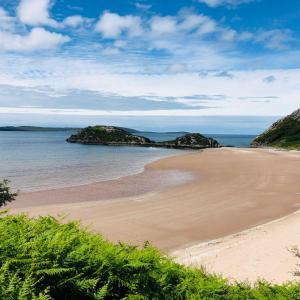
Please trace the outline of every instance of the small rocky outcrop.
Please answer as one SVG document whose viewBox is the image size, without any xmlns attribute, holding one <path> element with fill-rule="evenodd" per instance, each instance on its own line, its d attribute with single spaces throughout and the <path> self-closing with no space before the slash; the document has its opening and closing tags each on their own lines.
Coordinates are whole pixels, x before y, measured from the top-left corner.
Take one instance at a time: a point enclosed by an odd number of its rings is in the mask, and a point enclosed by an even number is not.
<svg viewBox="0 0 300 300">
<path fill-rule="evenodd" d="M 255 138 L 251 144 L 252 147 L 274 147 L 292 149 L 300 149 L 300 108 L 294 112 L 286 117 L 281 119 L 276 122 L 268 129 L 260 135 Z"/>
<path fill-rule="evenodd" d="M 206 148 L 217 148 L 221 146 L 219 144 L 215 139 L 206 137 L 198 133 L 189 133 L 185 135 L 180 137 L 179 137 L 173 141 L 162 142 L 165 144 L 173 145 L 174 148 L 193 148 L 197 149 Z"/>
<path fill-rule="evenodd" d="M 151 143 L 151 141 L 147 138 L 135 135 L 121 128 L 112 126 L 92 126 L 80 130 L 77 134 L 73 134 L 69 139 L 68 137 L 67 142 L 73 143 L 101 145 L 142 145 Z"/>
<path fill-rule="evenodd" d="M 213 148 L 220 147 L 219 143 L 215 139 L 209 138 L 197 133 L 189 133 L 174 140 L 161 142 L 155 142 L 143 136 L 139 136 L 137 131 L 130 129 L 111 126 L 92 126 L 80 130 L 77 134 L 73 134 L 69 139 L 68 137 L 67 142 L 74 143 L 86 144 L 95 145 L 105 145 L 126 146 L 134 145 L 132 146 L 151 147 L 169 148 L 180 149 L 196 149 Z"/>
</svg>

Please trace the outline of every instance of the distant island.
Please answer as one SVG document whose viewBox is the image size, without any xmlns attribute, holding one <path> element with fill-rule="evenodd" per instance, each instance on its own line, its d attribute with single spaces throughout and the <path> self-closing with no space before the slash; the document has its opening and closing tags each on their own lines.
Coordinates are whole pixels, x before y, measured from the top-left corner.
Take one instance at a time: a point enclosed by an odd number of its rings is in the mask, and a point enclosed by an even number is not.
<svg viewBox="0 0 300 300">
<path fill-rule="evenodd" d="M 276 122 L 268 129 L 260 135 L 255 138 L 251 144 L 252 147 L 274 147 L 288 149 L 295 149 L 300 150 L 300 108 L 291 114 L 281 119 Z"/>
<path fill-rule="evenodd" d="M 89 126 L 70 136 L 66 141 L 70 143 L 76 143 L 90 145 L 103 145 L 126 146 L 156 147 L 164 148 L 185 149 L 193 149 L 216 148 L 220 147 L 220 144 L 215 139 L 204 136 L 198 133 L 187 133 L 173 140 L 158 142 L 153 141 L 148 138 L 138 135 L 138 132 L 132 129 L 110 126 Z"/>
<path fill-rule="evenodd" d="M 0 131 L 16 131 L 37 132 L 56 131 L 71 131 L 80 129 L 78 128 L 64 128 L 46 127 L 28 126 L 2 126 L 4 127 L 0 127 Z"/>
</svg>

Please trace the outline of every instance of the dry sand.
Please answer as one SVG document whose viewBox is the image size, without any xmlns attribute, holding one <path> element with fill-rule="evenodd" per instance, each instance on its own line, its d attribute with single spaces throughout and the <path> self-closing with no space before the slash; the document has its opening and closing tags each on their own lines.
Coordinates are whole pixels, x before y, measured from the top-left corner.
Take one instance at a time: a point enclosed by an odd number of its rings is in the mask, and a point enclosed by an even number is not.
<svg viewBox="0 0 300 300">
<path fill-rule="evenodd" d="M 263 224 L 295 212 L 300 208 L 300 152 L 275 151 L 262 149 L 244 149 L 224 148 L 207 150 L 159 160 L 147 166 L 144 173 L 119 180 L 56 190 L 24 194 L 11 206 L 14 213 L 27 211 L 31 216 L 66 213 L 68 219 L 79 219 L 84 223 L 113 241 L 125 240 L 135 244 L 148 240 L 163 250 L 176 254 L 181 262 L 198 265 L 205 264 L 209 270 L 221 273 L 232 278 L 255 280 L 258 276 L 277 281 L 292 279 L 290 272 L 295 266 L 295 258 L 285 249 L 296 244 L 300 245 L 300 239 L 297 230 L 300 224 L 300 214 L 295 214 L 281 221 L 256 228 L 238 235 L 228 236 L 256 226 Z M 163 180 L 158 172 L 189 172 L 194 175 L 194 179 L 179 185 L 172 186 L 161 184 Z M 216 239 L 220 240 L 208 244 L 194 245 Z M 187 250 L 177 250 L 194 246 Z"/>
<path fill-rule="evenodd" d="M 232 281 L 238 280 L 254 282 L 261 278 L 274 283 L 280 283 L 288 281 L 300 280 L 300 278 L 294 276 L 294 271 L 299 271 L 300 267 L 296 265 L 300 263 L 300 259 L 295 256 L 291 250 L 296 246 L 300 247 L 300 210 L 298 212 L 269 223 L 246 230 L 242 232 L 208 242 L 201 243 L 191 247 L 173 252 L 172 254 L 178 262 L 187 265 L 197 267 L 203 267 L 209 272 L 220 274 Z"/>
</svg>

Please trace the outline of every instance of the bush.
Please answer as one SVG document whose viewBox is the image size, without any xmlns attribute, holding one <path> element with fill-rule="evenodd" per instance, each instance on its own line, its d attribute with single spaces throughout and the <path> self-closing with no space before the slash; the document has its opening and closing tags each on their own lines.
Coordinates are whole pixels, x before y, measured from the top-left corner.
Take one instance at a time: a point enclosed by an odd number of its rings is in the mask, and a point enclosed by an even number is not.
<svg viewBox="0 0 300 300">
<path fill-rule="evenodd" d="M 1 215 L 0 224 L 0 299 L 18 299 L 22 300 L 37 299 L 41 300 L 60 299 L 129 299 L 133 300 L 152 299 L 225 299 L 300 299 L 300 284 L 273 285 L 263 282 L 258 283 L 254 288 L 244 283 L 230 284 L 223 278 L 205 273 L 203 270 L 197 270 L 179 265 L 147 243 L 141 249 L 121 243 L 115 245 L 105 240 L 99 235 L 90 233 L 75 222 L 63 224 L 53 217 L 42 217 L 35 219 L 29 218 L 25 215 L 14 216 L 10 215 Z"/>
<path fill-rule="evenodd" d="M 9 184 L 9 181 L 7 180 L 2 180 L 4 181 L 0 182 L 0 207 L 4 206 L 5 205 L 9 202 L 10 202 L 14 201 L 17 195 L 17 193 L 12 193 L 8 184 Z"/>
</svg>

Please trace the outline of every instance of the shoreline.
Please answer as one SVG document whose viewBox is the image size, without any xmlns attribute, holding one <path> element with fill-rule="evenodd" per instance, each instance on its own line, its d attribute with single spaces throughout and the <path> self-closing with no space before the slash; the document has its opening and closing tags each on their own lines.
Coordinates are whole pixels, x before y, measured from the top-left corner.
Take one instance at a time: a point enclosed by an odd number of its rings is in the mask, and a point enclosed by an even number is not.
<svg viewBox="0 0 300 300">
<path fill-rule="evenodd" d="M 12 189 L 17 191 L 21 189 L 21 194 L 26 194 L 40 192 L 49 192 L 57 190 L 67 189 L 71 189 L 84 186 L 88 186 L 96 184 L 100 184 L 106 182 L 111 182 L 125 179 L 134 176 L 142 175 L 145 171 L 145 167 L 150 164 L 156 161 L 166 158 L 179 156 L 186 155 L 192 152 L 187 150 L 178 150 L 178 153 L 174 153 L 166 155 L 159 157 L 153 158 L 150 160 L 145 161 L 135 170 L 129 171 L 128 174 L 119 176 L 111 177 L 103 180 L 97 179 L 84 181 L 84 179 L 82 183 L 65 184 L 48 186 L 41 187 L 43 186 L 37 187 L 25 187 L 24 189 L 17 187 L 12 186 Z M 201 151 L 200 149 L 196 151 Z M 182 151 L 181 154 L 179 151 Z"/>
<path fill-rule="evenodd" d="M 297 269 L 297 265 L 299 265 L 299 259 L 291 251 L 295 246 L 300 248 L 300 233 L 296 232 L 300 224 L 300 209 L 294 212 L 279 218 L 257 226 L 213 240 L 199 243 L 189 247 L 179 249 L 169 253 L 178 263 L 192 267 L 203 268 L 210 273 L 217 273 L 233 282 L 238 281 L 245 281 L 253 284 L 260 279 L 273 283 L 278 284 L 285 282 L 299 281 L 300 279 L 293 274 Z"/>
<path fill-rule="evenodd" d="M 238 148 L 221 148 L 189 153 L 164 158 L 146 165 L 144 172 L 132 178 L 131 185 L 121 180 L 117 180 L 106 184 L 106 192 L 113 192 L 116 186 L 134 188 L 138 191 L 133 195 L 124 193 L 120 190 L 120 197 L 110 197 L 111 200 L 103 201 L 103 185 L 93 185 L 93 189 L 82 186 L 76 188 L 76 193 L 64 190 L 61 195 L 64 201 L 58 202 L 53 192 L 43 192 L 46 198 L 40 199 L 41 195 L 35 194 L 36 198 L 31 200 L 31 205 L 22 205 L 22 198 L 10 205 L 12 213 L 28 212 L 30 216 L 67 214 L 66 220 L 79 219 L 82 223 L 103 234 L 107 238 L 115 242 L 120 241 L 126 241 L 132 244 L 141 245 L 146 239 L 159 248 L 172 254 L 203 242 L 224 238 L 233 234 L 238 235 L 245 230 L 252 228 L 291 214 L 300 209 L 300 191 L 298 187 L 300 180 L 300 157 L 299 153 L 273 151 L 262 149 Z M 147 185 L 150 178 L 154 177 L 160 184 L 160 178 L 155 178 L 152 172 L 165 172 L 190 172 L 197 175 L 194 179 L 183 184 L 166 187 L 160 190 L 148 186 L 148 190 L 139 190 L 140 186 Z M 73 196 L 77 197 L 80 201 L 76 201 Z M 300 246 L 300 237 L 297 241 Z"/>
<path fill-rule="evenodd" d="M 112 201 L 120 199 L 144 195 L 148 193 L 159 192 L 171 187 L 184 185 L 197 179 L 197 174 L 187 171 L 166 170 L 152 169 L 150 166 L 154 163 L 165 159 L 183 157 L 192 153 L 186 151 L 179 154 L 174 154 L 164 157 L 158 158 L 144 164 L 141 170 L 136 173 L 130 174 L 116 178 L 70 186 L 56 187 L 46 189 L 21 192 L 18 197 L 18 200 L 9 205 L 14 208 L 23 208 L 30 207 L 42 204 L 47 205 L 68 204 L 84 202 L 103 201 Z"/>
</svg>

